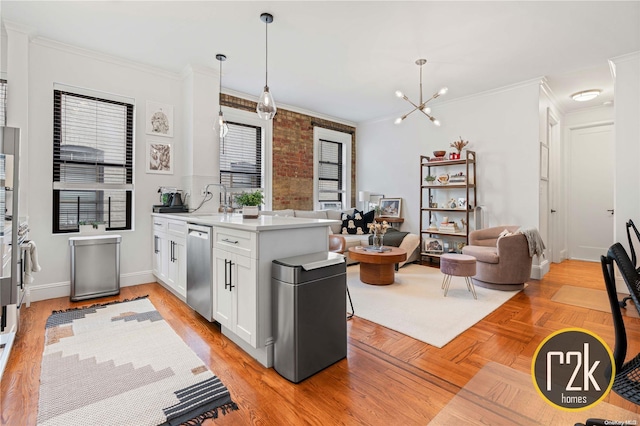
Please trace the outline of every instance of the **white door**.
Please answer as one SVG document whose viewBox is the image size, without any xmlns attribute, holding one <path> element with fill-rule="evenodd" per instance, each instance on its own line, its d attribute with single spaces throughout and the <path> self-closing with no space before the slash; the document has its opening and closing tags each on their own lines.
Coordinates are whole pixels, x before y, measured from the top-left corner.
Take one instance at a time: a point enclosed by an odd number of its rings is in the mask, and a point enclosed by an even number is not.
<svg viewBox="0 0 640 426">
<path fill-rule="evenodd" d="M 605 254 L 614 241 L 613 198 L 614 167 L 613 148 L 613 125 L 608 124 L 586 128 L 572 129 L 570 133 L 568 214 L 567 221 L 569 230 L 568 234 L 569 258 L 592 261 L 599 261 L 601 255 Z"/>
<path fill-rule="evenodd" d="M 257 310 L 256 295 L 256 275 L 257 261 L 248 257 L 236 255 L 234 263 L 232 280 L 234 287 L 233 289 L 235 297 L 235 333 L 246 342 L 256 348 L 256 314 Z"/>
<path fill-rule="evenodd" d="M 232 254 L 223 250 L 215 248 L 215 278 L 214 287 L 215 296 L 214 307 L 214 318 L 223 326 L 229 329 L 233 329 L 232 319 L 233 309 L 233 297 L 231 285 L 232 272 L 231 269 Z"/>
</svg>

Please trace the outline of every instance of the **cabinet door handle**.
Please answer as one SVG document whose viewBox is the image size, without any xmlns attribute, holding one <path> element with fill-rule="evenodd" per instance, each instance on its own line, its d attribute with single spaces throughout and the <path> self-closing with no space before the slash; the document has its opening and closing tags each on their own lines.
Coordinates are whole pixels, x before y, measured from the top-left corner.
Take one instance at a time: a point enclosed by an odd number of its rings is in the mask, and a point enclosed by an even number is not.
<svg viewBox="0 0 640 426">
<path fill-rule="evenodd" d="M 155 236 L 154 234 L 154 253 L 157 254 L 159 253 L 158 244 L 158 236 Z"/>
<path fill-rule="evenodd" d="M 232 266 L 233 264 L 230 260 L 229 262 L 229 290 L 232 291 L 232 289 L 236 286 L 232 285 L 233 280 L 232 275 Z"/>
<path fill-rule="evenodd" d="M 236 240 L 237 241 L 230 240 L 226 238 L 222 239 L 223 242 L 225 242 L 233 244 L 237 244 L 240 242 Z"/>
<path fill-rule="evenodd" d="M 230 284 L 229 279 L 229 274 L 230 268 L 227 266 L 231 263 L 229 260 L 225 259 L 225 290 L 227 289 Z"/>
<path fill-rule="evenodd" d="M 154 225 L 160 226 L 163 224 L 155 222 L 154 221 Z"/>
</svg>

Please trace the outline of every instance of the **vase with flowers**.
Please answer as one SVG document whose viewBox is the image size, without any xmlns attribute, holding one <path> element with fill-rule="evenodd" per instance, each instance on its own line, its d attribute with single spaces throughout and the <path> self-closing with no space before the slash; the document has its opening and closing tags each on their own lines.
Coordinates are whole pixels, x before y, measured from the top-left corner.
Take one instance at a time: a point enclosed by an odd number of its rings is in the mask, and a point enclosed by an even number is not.
<svg viewBox="0 0 640 426">
<path fill-rule="evenodd" d="M 373 222 L 368 224 L 368 227 L 372 236 L 372 244 L 373 248 L 377 250 L 381 250 L 383 245 L 383 237 L 390 225 L 385 221 L 381 222 Z"/>
<path fill-rule="evenodd" d="M 455 141 L 449 145 L 457 150 L 457 153 L 452 153 L 451 155 L 453 158 L 450 159 L 460 159 L 461 157 L 461 153 L 463 148 L 468 145 L 469 141 L 464 141 L 460 136 L 460 140 Z"/>
</svg>

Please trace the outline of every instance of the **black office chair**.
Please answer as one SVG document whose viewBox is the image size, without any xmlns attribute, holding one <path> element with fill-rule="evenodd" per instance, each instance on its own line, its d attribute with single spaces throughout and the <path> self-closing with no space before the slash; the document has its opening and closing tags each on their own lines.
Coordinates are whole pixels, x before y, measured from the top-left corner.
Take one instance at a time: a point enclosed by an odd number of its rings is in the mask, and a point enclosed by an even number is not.
<svg viewBox="0 0 640 426">
<path fill-rule="evenodd" d="M 640 354 L 636 355 L 633 359 L 625 363 L 627 348 L 627 336 L 616 292 L 614 262 L 616 263 L 630 292 L 630 298 L 640 314 L 640 275 L 623 247 L 620 243 L 615 243 L 608 251 L 607 256 L 601 256 L 601 262 L 605 284 L 612 312 L 615 334 L 615 340 L 614 357 L 616 369 L 616 374 L 612 388 L 620 396 L 636 404 L 640 404 Z"/>
<path fill-rule="evenodd" d="M 637 260 L 635 251 L 630 231 L 632 227 L 639 242 L 640 240 L 640 233 L 636 227 L 631 219 L 626 223 L 626 231 L 631 254 L 631 261 L 635 268 L 640 274 L 640 267 L 637 266 Z M 622 299 L 619 303 L 621 308 L 625 308 L 628 300 L 631 300 L 631 296 L 627 296 Z"/>
</svg>

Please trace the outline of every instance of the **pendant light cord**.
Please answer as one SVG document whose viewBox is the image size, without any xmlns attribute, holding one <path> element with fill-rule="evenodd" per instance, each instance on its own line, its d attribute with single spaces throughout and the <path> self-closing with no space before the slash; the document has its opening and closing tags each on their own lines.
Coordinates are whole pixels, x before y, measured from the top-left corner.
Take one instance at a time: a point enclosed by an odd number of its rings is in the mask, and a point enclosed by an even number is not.
<svg viewBox="0 0 640 426">
<path fill-rule="evenodd" d="M 221 84 L 222 66 L 222 59 L 219 59 L 220 66 L 219 79 L 219 112 L 222 113 L 221 106 L 222 99 L 221 96 L 222 95 L 221 90 Z"/>
<path fill-rule="evenodd" d="M 265 87 L 268 87 L 268 26 L 269 22 L 265 20 Z"/>
</svg>

